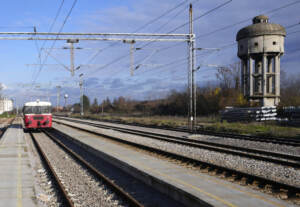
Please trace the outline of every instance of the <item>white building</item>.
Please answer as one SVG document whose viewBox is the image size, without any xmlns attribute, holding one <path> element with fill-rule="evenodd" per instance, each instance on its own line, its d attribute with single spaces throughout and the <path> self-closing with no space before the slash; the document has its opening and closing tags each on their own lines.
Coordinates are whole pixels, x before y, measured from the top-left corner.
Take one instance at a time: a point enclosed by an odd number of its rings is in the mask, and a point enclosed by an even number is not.
<svg viewBox="0 0 300 207">
<path fill-rule="evenodd" d="M 4 112 L 8 112 L 13 110 L 13 101 L 11 99 L 5 98 L 1 98 L 0 101 L 0 114 L 3 114 Z"/>
</svg>

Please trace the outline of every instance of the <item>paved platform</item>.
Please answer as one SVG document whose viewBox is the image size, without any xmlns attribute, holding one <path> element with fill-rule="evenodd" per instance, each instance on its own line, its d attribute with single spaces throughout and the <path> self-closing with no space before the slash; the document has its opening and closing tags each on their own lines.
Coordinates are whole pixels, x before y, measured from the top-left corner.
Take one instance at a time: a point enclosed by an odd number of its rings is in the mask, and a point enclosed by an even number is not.
<svg viewBox="0 0 300 207">
<path fill-rule="evenodd" d="M 185 168 L 140 152 L 134 151 L 128 148 L 121 146 L 87 133 L 78 131 L 62 125 L 54 124 L 53 126 L 81 142 L 103 153 L 128 164 L 132 167 L 141 171 L 150 176 L 156 177 L 164 182 L 177 187 L 212 205 L 213 206 L 222 207 L 226 206 L 233 207 L 241 206 L 242 207 L 277 207 L 296 206 L 287 202 L 275 198 L 271 196 L 249 188 L 245 187 L 202 173 Z M 72 123 L 72 125 L 85 128 L 94 131 L 101 131 L 95 127 Z"/>
<path fill-rule="evenodd" d="M 35 200 L 34 179 L 32 175 L 28 153 L 21 122 L 19 119 L 18 121 L 14 121 L 14 124 L 9 127 L 3 136 L 0 141 L 0 207 L 33 207 L 38 205 Z"/>
</svg>

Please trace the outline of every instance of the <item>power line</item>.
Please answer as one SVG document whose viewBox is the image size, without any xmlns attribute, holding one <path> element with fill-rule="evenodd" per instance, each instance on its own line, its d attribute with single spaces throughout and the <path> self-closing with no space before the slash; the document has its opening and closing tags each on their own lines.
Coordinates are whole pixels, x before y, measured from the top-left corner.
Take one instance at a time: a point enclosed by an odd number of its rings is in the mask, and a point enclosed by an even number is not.
<svg viewBox="0 0 300 207">
<path fill-rule="evenodd" d="M 73 9 L 75 6 L 78 0 L 74 0 L 74 1 L 71 8 L 68 13 L 63 22 L 62 26 L 61 26 L 57 35 L 56 38 L 58 38 L 59 34 L 63 30 L 64 26 L 66 23 L 73 10 Z M 50 52 L 46 54 L 46 56 L 42 64 L 39 69 L 38 73 L 33 82 L 33 84 L 34 84 L 39 75 L 41 71 L 49 56 L 49 53 L 51 53 L 52 50 L 55 45 L 56 41 L 56 39 L 55 39 L 49 51 Z"/>
<path fill-rule="evenodd" d="M 237 42 L 232 43 L 226 44 L 220 47 L 217 47 L 221 50 L 223 50 L 231 47 L 237 45 Z M 178 59 L 180 60 L 177 60 L 173 62 L 167 64 L 160 67 L 157 68 L 162 68 L 169 65 L 172 65 L 179 62 L 183 61 L 183 59 Z M 300 21 L 299 23 L 292 24 L 287 26 L 285 26 L 285 28 L 289 29 L 294 27 L 300 25 Z M 293 34 L 299 32 L 300 32 L 300 29 L 299 31 L 291 32 L 293 33 L 288 33 L 289 36 L 289 34 Z M 212 54 L 211 52 L 210 54 Z"/>
<path fill-rule="evenodd" d="M 185 63 L 186 64 L 189 59 L 186 57 L 184 58 L 178 59 L 174 61 L 167 63 L 161 66 L 153 67 L 152 70 L 146 71 L 148 72 L 143 72 L 143 74 L 147 74 L 149 72 L 153 72 L 153 68 L 154 69 L 156 73 L 158 69 L 159 71 L 162 67 L 163 68 L 174 65 L 175 64 L 181 64 Z M 200 54 L 196 55 L 196 57 L 205 56 L 213 54 L 215 52 L 209 51 L 206 52 L 208 53 Z M 178 65 L 177 65 L 173 68 L 177 68 Z M 180 63 L 181 62 L 183 63 Z"/>
<path fill-rule="evenodd" d="M 233 0 L 229 0 L 225 2 L 212 9 L 197 17 L 192 20 L 192 22 L 196 21 L 205 16 L 211 13 L 216 10 L 217 10 L 222 7 L 230 3 Z M 187 22 L 183 24 L 170 31 L 169 33 L 171 33 L 189 24 L 189 22 Z"/>
<path fill-rule="evenodd" d="M 159 28 L 154 31 L 154 33 L 159 31 L 167 25 L 178 16 L 185 10 L 187 9 L 185 8 L 184 8 L 181 10 L 173 16 L 165 23 L 159 27 Z M 153 43 L 154 42 L 150 42 L 148 43 L 147 43 L 141 46 L 143 48 L 144 48 Z"/>
<path fill-rule="evenodd" d="M 252 17 L 250 18 L 245 19 L 241 21 L 239 21 L 237 22 L 223 27 L 207 33 L 200 35 L 198 35 L 196 39 L 199 39 L 203 37 L 208 36 L 215 33 L 225 30 L 238 25 L 243 23 L 247 22 L 252 19 Z M 298 0 L 291 3 L 287 4 L 286 4 L 277 8 L 264 12 L 263 13 L 269 14 L 291 6 L 296 4 L 300 3 L 300 0 Z"/>
<path fill-rule="evenodd" d="M 167 25 L 182 13 L 186 8 L 184 7 L 183 9 L 178 12 L 173 16 L 165 23 L 159 27 L 159 28 L 154 31 L 154 33 L 159 31 Z M 140 47 L 144 48 L 149 45 L 153 43 L 151 42 L 150 42 Z M 194 1 L 190 3 L 193 4 L 199 1 L 200 0 L 194 0 Z"/>
<path fill-rule="evenodd" d="M 288 33 L 288 35 L 295 34 L 295 33 L 299 33 L 300 31 L 300 30 L 299 30 L 292 32 Z"/>
<path fill-rule="evenodd" d="M 273 13 L 279 10 L 289 7 L 298 3 L 300 3 L 300 0 L 298 0 L 293 2 L 292 2 L 288 4 L 286 4 L 282 6 L 268 11 L 267 13 Z"/>
<path fill-rule="evenodd" d="M 253 18 L 251 17 L 237 22 L 223 27 L 217 29 L 210 32 L 205 33 L 196 37 L 196 40 L 216 33 L 233 27 L 243 23 L 247 22 Z M 300 3 L 300 0 L 299 0 L 292 2 L 288 4 L 283 5 L 277 8 L 272 9 L 265 12 L 262 12 L 268 14 L 276 12 L 282 9 L 284 9 L 293 5 Z M 175 44 L 164 48 L 163 47 L 161 51 L 175 47 L 179 46 L 182 43 L 177 43 Z"/>
<path fill-rule="evenodd" d="M 225 2 L 212 9 L 197 17 L 192 20 L 192 22 L 193 22 L 203 17 L 220 8 L 231 2 L 233 0 L 229 0 Z M 128 54 L 124 55 L 126 56 L 122 56 L 116 59 L 117 60 L 110 62 L 112 63 L 106 64 L 105 66 L 98 68 L 101 69 L 102 69 L 112 64 L 116 64 L 114 63 L 118 62 L 128 56 Z M 174 29 L 168 32 L 167 34 L 169 34 L 184 26 L 188 24 L 188 23 L 189 22 L 185 23 Z M 157 52 L 160 51 L 159 49 Z"/>
<path fill-rule="evenodd" d="M 139 31 L 145 28 L 149 25 L 153 23 L 166 15 L 171 12 L 182 6 L 187 3 L 187 0 L 184 0 L 184 1 L 178 4 L 174 7 L 168 10 L 159 16 L 151 20 L 144 25 L 143 25 L 135 30 L 134 29 L 134 33 Z M 86 62 L 89 63 L 92 61 L 102 52 L 117 45 L 119 43 L 115 43 L 108 45 L 109 46 L 103 48 L 103 49 L 98 51 L 91 59 L 90 57 L 89 61 Z"/>
<path fill-rule="evenodd" d="M 196 21 L 205 16 L 218 9 L 226 5 L 232 1 L 233 0 L 229 0 L 229 1 L 223 3 L 212 9 L 197 17 L 192 20 L 192 22 Z M 188 24 L 190 23 L 188 22 L 187 22 L 183 24 L 168 32 L 168 34 L 173 32 L 187 25 Z M 166 48 L 162 48 L 164 49 L 157 50 L 156 52 L 160 52 L 161 51 L 166 50 Z M 153 42 L 149 42 L 151 43 L 148 43 L 141 48 L 144 48 Z M 178 45 L 180 44 L 175 44 Z"/>
<path fill-rule="evenodd" d="M 222 49 L 226 49 L 231 47 L 237 45 L 237 42 L 233 43 L 231 43 L 224 45 L 220 47 L 217 48 L 220 48 L 222 51 Z M 284 27 L 287 29 L 293 28 L 294 27 L 300 25 L 300 22 L 298 23 L 286 26 Z M 300 29 L 299 31 L 291 32 L 292 33 L 287 33 L 287 34 L 286 38 L 290 37 L 288 36 L 295 33 L 300 32 Z M 269 39 L 268 37 L 266 40 Z"/>
<path fill-rule="evenodd" d="M 174 7 L 168 10 L 161 15 L 157 17 L 152 20 L 149 21 L 149 22 L 135 30 L 134 32 L 137 32 L 145 28 L 149 25 L 160 19 L 169 13 L 173 11 L 187 3 L 187 0 L 185 0 Z"/>
<path fill-rule="evenodd" d="M 54 19 L 51 25 L 50 26 L 49 31 L 48 29 L 49 34 L 52 30 L 55 24 L 60 13 L 64 3 L 64 0 L 62 0 L 62 1 L 57 11 Z M 47 40 L 45 40 L 42 45 L 40 50 L 40 52 L 42 48 L 44 48 L 46 41 Z"/>
</svg>

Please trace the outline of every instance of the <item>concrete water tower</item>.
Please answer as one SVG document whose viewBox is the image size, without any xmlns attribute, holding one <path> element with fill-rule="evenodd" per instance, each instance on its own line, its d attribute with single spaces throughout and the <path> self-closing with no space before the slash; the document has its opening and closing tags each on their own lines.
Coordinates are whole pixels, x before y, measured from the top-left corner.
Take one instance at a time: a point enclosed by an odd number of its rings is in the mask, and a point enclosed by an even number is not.
<svg viewBox="0 0 300 207">
<path fill-rule="evenodd" d="M 244 96 L 251 102 L 258 102 L 260 106 L 277 106 L 280 100 L 280 58 L 284 51 L 284 37 L 287 35 L 284 27 L 278 24 L 268 23 L 268 16 L 261 15 L 253 18 L 253 24 L 241 29 L 237 34 L 236 39 L 238 42 L 238 55 L 241 60 L 241 86 Z"/>
</svg>

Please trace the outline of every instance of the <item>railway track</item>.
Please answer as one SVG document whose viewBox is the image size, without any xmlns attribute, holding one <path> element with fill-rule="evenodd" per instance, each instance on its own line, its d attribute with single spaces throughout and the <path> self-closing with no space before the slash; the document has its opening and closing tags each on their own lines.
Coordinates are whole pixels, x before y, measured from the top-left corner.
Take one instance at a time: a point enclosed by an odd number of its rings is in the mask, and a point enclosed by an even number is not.
<svg viewBox="0 0 300 207">
<path fill-rule="evenodd" d="M 76 123 L 87 124 L 87 125 L 107 129 L 109 129 L 125 133 L 141 136 L 162 141 L 171 142 L 169 143 L 179 144 L 191 147 L 199 148 L 224 153 L 235 155 L 248 158 L 270 162 L 291 167 L 300 168 L 300 156 L 284 154 L 263 150 L 252 149 L 224 144 L 210 142 L 206 141 L 196 140 L 186 138 L 160 134 L 151 132 L 145 132 L 140 130 L 130 129 L 125 129 L 120 127 L 110 126 L 99 124 L 91 123 L 83 121 L 75 120 L 71 120 Z"/>
<path fill-rule="evenodd" d="M 73 151 L 56 138 L 53 134 L 43 130 L 42 133 L 43 133 L 60 147 L 64 151 L 69 155 L 85 169 L 99 180 L 100 180 L 122 199 L 122 200 L 126 202 L 128 206 L 142 207 L 143 205 L 136 200 L 126 192 L 118 186 L 113 181 L 108 178 L 87 162 L 79 155 Z M 30 135 L 37 149 L 37 150 L 45 164 L 47 168 L 51 174 L 62 197 L 63 202 L 63 206 L 68 206 L 72 207 L 77 205 L 74 204 L 74 197 L 70 196 L 72 194 L 71 189 L 69 189 L 65 186 L 65 182 L 60 179 L 59 173 L 56 172 L 55 168 L 52 164 L 48 157 L 47 153 L 45 153 L 43 148 L 32 132 Z"/>
<path fill-rule="evenodd" d="M 259 176 L 254 175 L 236 170 L 229 168 L 213 164 L 208 162 L 204 162 L 190 157 L 181 155 L 176 153 L 163 150 L 154 147 L 143 145 L 145 144 L 136 143 L 126 140 L 122 139 L 118 137 L 100 133 L 95 131 L 90 130 L 70 124 L 62 123 L 65 125 L 73 128 L 100 136 L 124 144 L 144 150 L 150 153 L 153 153 L 185 163 L 192 164 L 195 166 L 199 166 L 202 169 L 209 169 L 209 171 L 214 170 L 218 174 L 224 174 L 228 177 L 232 177 L 235 179 L 243 179 L 247 181 L 247 183 L 258 183 L 258 186 L 264 187 L 268 186 L 279 191 L 287 192 L 287 195 L 292 196 L 290 195 L 295 195 L 299 196 L 300 191 L 299 187 L 279 182 L 266 178 Z M 283 160 L 278 160 L 274 163 L 289 165 L 290 164 L 299 167 L 299 157 L 295 157 L 294 161 L 289 161 L 289 164 L 287 162 L 283 163 Z M 177 140 L 173 140 L 174 143 L 183 143 L 183 141 Z M 185 142 L 185 144 L 196 146 L 196 144 L 194 143 Z M 271 162 L 275 160 L 274 158 L 267 160 Z M 259 158 L 260 160 L 264 160 L 267 158 Z M 255 157 L 252 155 L 245 155 L 248 156 Z M 240 152 L 236 154 L 241 154 Z M 154 136 L 153 134 L 150 136 Z"/>
<path fill-rule="evenodd" d="M 208 135 L 213 136 L 229 138 L 234 139 L 246 140 L 253 141 L 270 143 L 284 145 L 298 147 L 300 147 L 300 139 L 298 138 L 289 138 L 287 137 L 285 138 L 261 136 L 245 135 L 229 133 L 216 132 L 208 130 L 204 130 L 200 128 L 196 129 L 196 134 Z M 123 123 L 119 121 L 108 121 L 106 120 L 102 122 L 105 122 L 119 124 L 135 126 L 152 128 L 159 129 L 169 130 L 173 131 L 189 133 L 188 129 L 184 128 L 173 128 L 169 127 L 149 126 L 141 124 Z M 55 116 L 55 118 L 59 119 L 70 120 L 70 118 L 59 116 Z M 75 121 L 79 121 L 81 120 L 77 120 Z"/>
<path fill-rule="evenodd" d="M 12 125 L 12 124 L 16 118 L 13 118 L 6 123 L 3 123 L 6 125 L 4 127 L 0 129 L 0 140 L 1 138 L 9 126 Z"/>
</svg>

